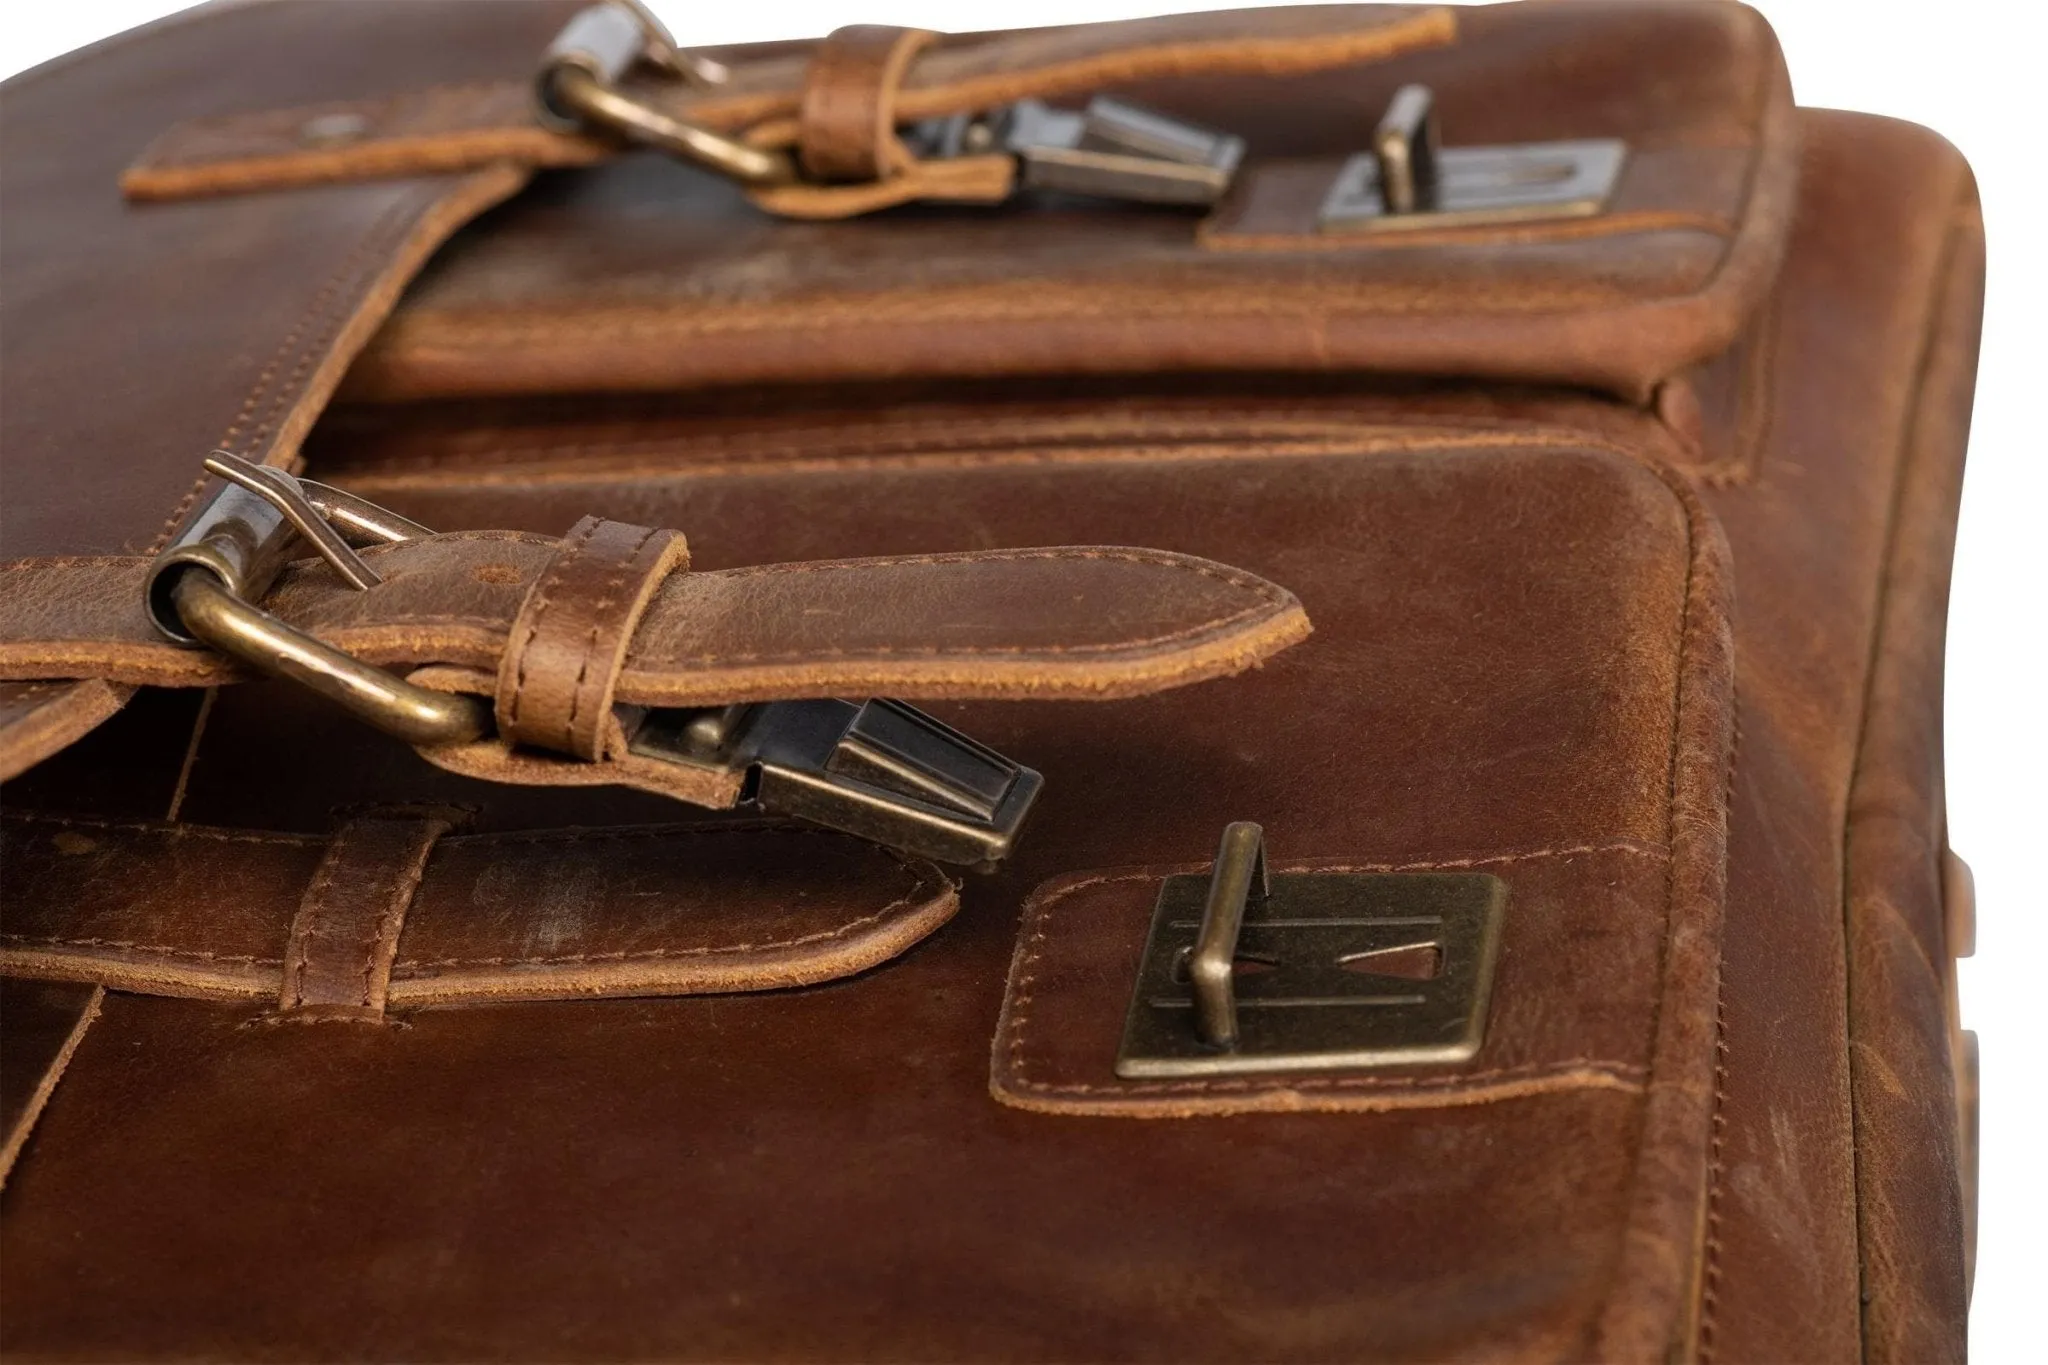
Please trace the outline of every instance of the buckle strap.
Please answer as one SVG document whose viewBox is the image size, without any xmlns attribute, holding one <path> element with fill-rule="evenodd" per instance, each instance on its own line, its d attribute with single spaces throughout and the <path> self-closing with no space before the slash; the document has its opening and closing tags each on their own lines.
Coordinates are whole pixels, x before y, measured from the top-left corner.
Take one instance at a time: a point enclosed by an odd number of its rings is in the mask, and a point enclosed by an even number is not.
<svg viewBox="0 0 2048 1365">
<path fill-rule="evenodd" d="M 556 750 L 589 762 L 617 749 L 613 702 L 630 641 L 657 587 L 673 572 L 688 568 L 687 544 L 681 534 L 587 516 L 577 523 L 528 593 L 516 617 L 498 670 L 494 711 L 500 735 L 511 742 Z"/>
</svg>

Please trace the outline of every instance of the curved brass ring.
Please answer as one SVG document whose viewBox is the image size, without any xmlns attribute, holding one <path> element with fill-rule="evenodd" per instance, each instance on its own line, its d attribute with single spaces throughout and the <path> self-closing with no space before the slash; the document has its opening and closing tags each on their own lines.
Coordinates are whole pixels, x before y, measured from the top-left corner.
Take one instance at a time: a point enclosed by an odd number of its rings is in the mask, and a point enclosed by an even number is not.
<svg viewBox="0 0 2048 1365">
<path fill-rule="evenodd" d="M 590 70 L 573 62 L 560 62 L 545 75 L 545 106 L 573 117 L 578 122 L 699 164 L 749 186 L 787 185 L 797 179 L 795 163 L 787 153 L 756 148 L 675 117 L 615 89 Z"/>
<path fill-rule="evenodd" d="M 474 741 L 492 730 L 490 706 L 478 698 L 439 692 L 417 686 L 325 644 L 238 597 L 213 571 L 200 564 L 180 565 L 169 595 L 182 624 L 198 640 L 267 674 L 296 681 L 378 729 L 414 745 L 434 746 Z"/>
</svg>

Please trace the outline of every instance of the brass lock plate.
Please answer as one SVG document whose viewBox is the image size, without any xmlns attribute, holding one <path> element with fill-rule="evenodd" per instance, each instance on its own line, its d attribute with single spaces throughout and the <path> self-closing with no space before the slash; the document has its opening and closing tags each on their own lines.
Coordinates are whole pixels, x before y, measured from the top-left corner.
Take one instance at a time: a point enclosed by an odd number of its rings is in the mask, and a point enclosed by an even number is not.
<svg viewBox="0 0 2048 1365">
<path fill-rule="evenodd" d="M 1466 1061 L 1477 1052 L 1483 1037 L 1508 891 L 1502 880 L 1487 874 L 1290 873 L 1265 878 L 1262 864 L 1251 875 L 1234 944 L 1225 951 L 1229 969 L 1204 985 L 1195 966 L 1215 896 L 1230 870 L 1220 858 L 1217 874 L 1168 877 L 1160 891 L 1115 1070 L 1126 1079 L 1177 1078 L 1300 1070 L 1324 1071 Z M 1202 1022 L 1217 1001 L 1197 999 L 1202 990 L 1221 988 L 1233 1020 L 1221 1042 Z"/>
</svg>

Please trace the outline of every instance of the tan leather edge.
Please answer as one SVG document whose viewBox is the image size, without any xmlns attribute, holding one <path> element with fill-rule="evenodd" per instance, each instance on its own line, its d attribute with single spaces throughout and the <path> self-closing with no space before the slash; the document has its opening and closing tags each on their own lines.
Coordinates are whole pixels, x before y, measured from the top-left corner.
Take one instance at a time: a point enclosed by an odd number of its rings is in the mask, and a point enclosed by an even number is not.
<svg viewBox="0 0 2048 1365">
<path fill-rule="evenodd" d="M 748 190 L 748 198 L 760 208 L 786 218 L 821 221 L 843 219 L 911 202 L 937 202 L 967 204 L 996 204 L 1008 198 L 1014 188 L 1016 171 L 1015 159 L 1001 153 L 948 159 L 915 161 L 885 180 L 846 184 L 795 184 Z"/>
<path fill-rule="evenodd" d="M 659 964 L 589 964 L 576 971 L 550 973 L 544 978 L 513 970 L 484 970 L 392 980 L 389 997 L 393 1007 L 419 1007 L 493 1001 L 524 1001 L 736 993 L 802 987 L 852 976 L 892 960 L 949 921 L 959 908 L 958 887 L 931 868 L 938 882 L 919 881 L 925 899 L 912 901 L 910 896 L 884 912 L 878 928 L 868 933 L 749 953 L 739 969 L 713 956 Z"/>
<path fill-rule="evenodd" d="M 841 662 L 827 671 L 807 664 L 730 668 L 696 679 L 674 681 L 629 667 L 621 676 L 620 698 L 642 705 L 685 706 L 855 693 L 918 700 L 1121 700 L 1235 675 L 1306 639 L 1313 629 L 1300 604 L 1291 602 L 1212 639 L 1178 646 L 1169 654 L 1147 657 L 1074 660 L 1031 658 L 1013 662 L 978 659 L 970 665 L 940 657 Z"/>
<path fill-rule="evenodd" d="M 1661 1359 L 1685 1332 L 1702 1255 L 1700 1211 L 1707 1197 L 1719 1032 L 1721 937 L 1725 913 L 1729 778 L 1734 742 L 1733 579 L 1731 551 L 1719 523 L 1680 474 L 1662 465 L 1648 465 L 1681 502 L 1694 533 L 1682 637 L 1678 701 L 1672 740 L 1666 947 L 1631 1211 L 1624 1233 L 1625 1249 L 1593 1338 L 1591 1357 L 1602 1359 Z"/>
<path fill-rule="evenodd" d="M 1454 12 L 1440 7 L 1398 16 L 1389 8 L 1367 11 L 1377 20 L 1359 29 L 1295 35 L 1154 41 L 1038 65 L 948 79 L 948 70 L 961 64 L 963 48 L 930 47 L 909 65 L 895 113 L 906 120 L 970 111 L 1028 97 L 1052 97 L 1114 83 L 1177 75 L 1240 72 L 1278 76 L 1377 60 L 1455 41 Z M 188 130 L 172 127 L 123 174 L 120 188 L 132 198 L 158 200 L 370 178 L 462 171 L 500 163 L 531 169 L 591 164 L 616 150 L 587 138 L 550 132 L 527 120 L 512 123 L 483 119 L 442 130 L 280 152 L 267 143 L 261 154 L 200 159 L 174 157 Z M 680 116 L 719 131 L 736 132 L 770 121 L 776 146 L 795 141 L 807 57 L 780 55 L 752 65 L 736 64 L 729 94 L 648 87 L 637 92 Z M 373 113 L 389 99 L 259 112 L 241 121 L 262 128 L 353 110 Z M 523 82 L 476 86 L 475 102 L 484 110 L 523 107 L 528 86 Z M 990 48 L 1011 39 L 1037 39 L 1041 29 L 970 41 L 965 55 L 985 62 Z M 203 128 L 231 143 L 236 120 L 212 118 Z M 801 215 L 834 218 L 862 211 L 842 197 L 838 212 Z M 993 179 L 984 170 L 974 183 L 986 187 Z M 806 207 L 801 196 L 785 202 Z"/>
<path fill-rule="evenodd" d="M 402 939 L 386 995 L 391 1008 L 587 998 L 618 998 L 778 990 L 838 979 L 881 965 L 928 936 L 958 912 L 958 884 L 932 863 L 876 849 L 910 880 L 907 891 L 862 915 L 788 942 L 695 948 L 670 956 L 628 954 L 545 966 L 485 957 L 455 965 L 407 961 Z M 275 1003 L 283 986 L 286 958 L 220 955 L 193 942 L 145 943 L 96 939 L 25 941 L 15 936 L 0 948 L 0 975 L 91 984 L 134 993 L 207 1000 Z M 278 906 L 278 943 L 283 948 L 295 907 L 287 902 Z M 265 841 L 319 845 L 318 837 L 265 836 Z M 178 828 L 176 826 L 95 826 L 103 832 Z M 59 821 L 53 823 L 94 827 L 93 822 Z"/>
<path fill-rule="evenodd" d="M 4 1189 L 6 1181 L 25 1148 L 38 1120 L 87 1032 L 99 1016 L 106 991 L 96 985 L 78 1007 L 78 1016 L 56 1052 L 43 1063 L 41 1074 L 20 1113 L 16 1114 L 0 1142 L 0 1189 Z M 17 1054 L 10 1065 L 20 1065 L 21 1060 Z"/>
<path fill-rule="evenodd" d="M 603 752 L 595 762 L 522 749 L 497 736 L 469 743 L 417 749 L 418 754 L 445 770 L 494 783 L 527 786 L 624 786 L 711 809 L 731 809 L 739 802 L 745 774 L 640 757 L 627 749 L 614 720 Z M 411 671 L 407 681 L 436 690 L 491 698 L 497 685 L 494 673 L 446 666 L 431 666 Z"/>
<path fill-rule="evenodd" d="M 128 199 L 138 202 L 171 201 L 376 179 L 465 173 L 501 163 L 528 169 L 561 169 L 598 164 L 619 155 L 616 146 L 588 138 L 558 134 L 537 126 L 488 128 L 465 132 L 394 137 L 358 148 L 332 148 L 191 164 L 138 162 L 123 172 L 118 187 Z"/>
<path fill-rule="evenodd" d="M 1951 942 L 1943 906 L 1946 821 L 1940 745 L 1944 635 L 1984 301 L 1984 237 L 1976 186 L 1961 157 L 1946 147 L 1949 163 L 1950 228 L 1928 279 L 1909 282 L 1920 293 L 1925 342 L 1897 474 L 1857 750 L 1842 833 L 1851 1112 L 1858 1158 L 1854 1168 L 1865 1353 L 1872 1361 L 1961 1362 L 1966 1358 L 1970 1271 L 1957 1062 L 1967 1060 L 1953 1016 Z"/>
<path fill-rule="evenodd" d="M 1240 672 L 1308 637 L 1313 628 L 1299 602 L 1286 590 L 1242 571 L 1170 552 L 1117 547 L 1054 547 L 756 567 L 671 577 L 657 594 L 619 680 L 617 700 L 628 705 L 690 705 L 839 695 L 862 691 L 915 699 L 984 700 L 1131 697 Z M 674 657 L 647 658 L 652 625 L 686 620 L 698 582 L 841 572 L 912 573 L 1028 561 L 1063 562 L 1126 562 L 1132 569 L 1230 585 L 1227 607 L 1200 621 L 1136 619 L 1123 639 L 1083 643 L 1079 638 L 1001 652 L 985 636 L 947 648 L 913 625 L 872 652 L 803 649 L 764 662 L 694 657 L 691 639 L 678 640 Z M 0 596 L 0 679 L 93 678 L 156 686 L 207 686 L 247 679 L 246 673 L 210 652 L 182 649 L 156 637 L 139 608 L 148 561 L 140 557 L 89 556 L 10 561 L 0 569 L 45 580 Z M 354 624 L 311 628 L 316 637 L 376 664 L 438 663 L 495 669 L 510 619 L 448 606 L 423 623 L 401 612 L 388 626 L 360 614 L 380 589 L 360 597 L 323 570 L 304 565 L 288 573 L 271 602 L 285 619 L 303 621 L 326 605 L 358 613 Z M 552 549 L 552 539 L 510 533 L 457 533 L 368 551 L 372 563 L 440 554 L 465 574 L 448 574 L 450 586 L 496 570 L 508 555 L 528 561 Z M 48 599 L 80 612 L 53 635 Z M 417 588 L 423 573 L 393 575 Z M 517 588 L 529 564 L 502 585 Z"/>
<path fill-rule="evenodd" d="M 54 680 L 52 694 L 32 704 L 0 728 L 0 781 L 8 780 L 79 740 L 119 711 L 133 695 L 134 687 L 89 677 L 82 681 Z"/>
</svg>

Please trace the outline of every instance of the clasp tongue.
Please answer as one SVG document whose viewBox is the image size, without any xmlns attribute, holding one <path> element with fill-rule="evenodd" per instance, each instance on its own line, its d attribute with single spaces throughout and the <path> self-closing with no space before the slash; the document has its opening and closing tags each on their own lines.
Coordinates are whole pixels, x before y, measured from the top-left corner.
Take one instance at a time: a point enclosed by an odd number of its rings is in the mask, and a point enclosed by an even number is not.
<svg viewBox="0 0 2048 1365">
<path fill-rule="evenodd" d="M 855 702 L 823 699 L 772 702 L 707 709 L 652 710 L 645 714 L 631 742 L 631 752 L 644 757 L 746 772 L 745 801 L 768 813 L 793 816 L 909 853 L 949 863 L 992 865 L 1007 855 L 1042 785 L 1042 778 L 913 707 L 886 698 Z"/>
</svg>

